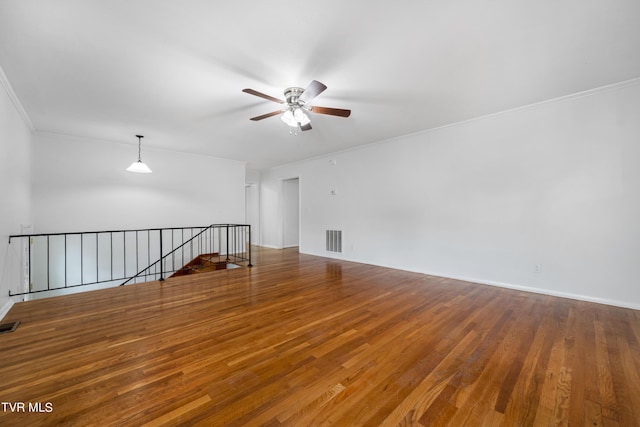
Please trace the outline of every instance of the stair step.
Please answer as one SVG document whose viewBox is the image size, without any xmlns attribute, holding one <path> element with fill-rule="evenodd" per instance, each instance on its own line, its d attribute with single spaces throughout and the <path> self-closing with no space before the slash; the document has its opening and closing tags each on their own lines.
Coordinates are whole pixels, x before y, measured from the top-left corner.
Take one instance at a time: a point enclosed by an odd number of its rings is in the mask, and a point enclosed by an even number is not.
<svg viewBox="0 0 640 427">
<path fill-rule="evenodd" d="M 204 272 L 227 269 L 227 261 L 220 261 L 219 253 L 211 253 L 209 254 L 201 254 L 192 260 L 180 269 L 173 273 L 170 277 L 175 277 Z"/>
</svg>

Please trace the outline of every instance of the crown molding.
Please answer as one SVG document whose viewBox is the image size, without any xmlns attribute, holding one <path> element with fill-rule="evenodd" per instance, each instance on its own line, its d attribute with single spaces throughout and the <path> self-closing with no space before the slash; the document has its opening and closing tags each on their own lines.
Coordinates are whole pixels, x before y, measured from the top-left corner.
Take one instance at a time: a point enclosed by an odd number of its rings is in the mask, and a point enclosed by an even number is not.
<svg viewBox="0 0 640 427">
<path fill-rule="evenodd" d="M 386 139 L 352 147 L 291 162 L 266 168 L 259 170 L 263 171 L 276 170 L 280 168 L 286 168 L 301 165 L 309 161 L 324 159 L 340 154 L 357 151 L 378 145 L 402 140 L 409 137 L 423 135 L 450 127 L 454 127 L 477 121 L 483 120 L 502 115 L 534 108 L 545 105 L 570 101 L 576 99 L 619 90 L 640 85 L 640 77 L 635 77 L 630 79 L 574 93 L 544 100 L 480 116 L 474 117 L 468 119 L 421 130 L 407 134 L 391 137 Z"/>
<path fill-rule="evenodd" d="M 16 110 L 23 120 L 26 125 L 33 134 L 36 130 L 26 111 L 15 93 L 4 71 L 0 65 L 0 84 L 5 90 L 9 98 L 12 102 Z"/>
</svg>

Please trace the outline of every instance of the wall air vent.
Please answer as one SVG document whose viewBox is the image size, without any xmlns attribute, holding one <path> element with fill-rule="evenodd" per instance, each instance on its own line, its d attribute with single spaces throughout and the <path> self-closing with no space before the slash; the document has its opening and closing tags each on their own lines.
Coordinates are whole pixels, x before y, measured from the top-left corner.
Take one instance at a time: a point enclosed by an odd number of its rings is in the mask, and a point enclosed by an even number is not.
<svg viewBox="0 0 640 427">
<path fill-rule="evenodd" d="M 326 251 L 330 252 L 334 252 L 341 253 L 342 251 L 342 230 L 326 230 Z"/>
</svg>

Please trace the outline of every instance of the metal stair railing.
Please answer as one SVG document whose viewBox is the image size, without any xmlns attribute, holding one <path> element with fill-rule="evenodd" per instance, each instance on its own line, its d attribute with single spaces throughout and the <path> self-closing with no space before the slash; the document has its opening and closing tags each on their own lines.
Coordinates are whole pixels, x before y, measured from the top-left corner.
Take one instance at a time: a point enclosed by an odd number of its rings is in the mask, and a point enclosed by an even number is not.
<svg viewBox="0 0 640 427">
<path fill-rule="evenodd" d="M 20 239 L 25 247 L 24 274 L 29 287 L 17 292 L 8 291 L 10 296 L 32 294 L 98 284 L 124 285 L 133 281 L 164 280 L 166 274 L 176 271 L 196 256 L 208 252 L 218 252 L 225 255 L 227 262 L 245 263 L 251 267 L 251 230 L 248 224 L 213 224 L 208 226 L 178 227 L 144 229 L 17 235 L 9 236 L 9 244 Z"/>
</svg>

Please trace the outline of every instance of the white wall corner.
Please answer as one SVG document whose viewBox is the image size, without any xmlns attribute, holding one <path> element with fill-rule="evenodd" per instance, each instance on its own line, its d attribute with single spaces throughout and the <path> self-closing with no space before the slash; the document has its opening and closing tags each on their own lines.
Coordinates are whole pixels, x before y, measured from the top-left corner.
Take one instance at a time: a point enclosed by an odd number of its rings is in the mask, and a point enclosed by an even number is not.
<svg viewBox="0 0 640 427">
<path fill-rule="evenodd" d="M 10 297 L 0 309 L 0 320 L 1 322 L 8 313 L 12 307 L 14 303 L 14 302 Z"/>
<path fill-rule="evenodd" d="M 36 129 L 33 124 L 27 113 L 14 91 L 4 71 L 0 65 L 0 83 L 4 88 L 9 98 L 13 104 L 15 108 L 30 131 L 33 133 L 37 130 Z"/>
</svg>

